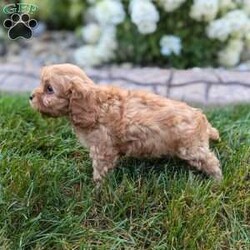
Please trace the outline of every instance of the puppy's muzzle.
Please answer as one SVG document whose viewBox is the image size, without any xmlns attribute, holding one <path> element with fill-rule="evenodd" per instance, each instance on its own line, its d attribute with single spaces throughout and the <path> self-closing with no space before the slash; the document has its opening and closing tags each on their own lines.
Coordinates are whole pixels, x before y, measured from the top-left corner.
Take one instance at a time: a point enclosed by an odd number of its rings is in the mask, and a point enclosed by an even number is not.
<svg viewBox="0 0 250 250">
<path fill-rule="evenodd" d="M 29 97 L 29 100 L 32 101 L 35 95 L 33 94 L 32 93 Z"/>
</svg>

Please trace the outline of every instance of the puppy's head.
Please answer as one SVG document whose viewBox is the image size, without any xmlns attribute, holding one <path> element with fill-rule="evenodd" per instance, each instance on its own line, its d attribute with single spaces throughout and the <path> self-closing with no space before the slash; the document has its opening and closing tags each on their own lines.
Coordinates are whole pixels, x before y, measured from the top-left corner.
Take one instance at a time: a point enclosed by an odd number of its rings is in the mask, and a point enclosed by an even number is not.
<svg viewBox="0 0 250 250">
<path fill-rule="evenodd" d="M 57 65 L 47 66 L 42 69 L 41 76 L 41 82 L 39 86 L 35 89 L 30 97 L 30 103 L 33 108 L 41 113 L 41 114 L 52 117 L 58 117 L 68 115 L 69 111 L 70 101 L 74 85 L 75 79 L 78 79 L 78 85 L 80 81 L 80 83 L 84 85 L 92 85 L 93 83 L 85 74 L 81 69 L 74 65 L 68 64 L 59 64 Z"/>
</svg>

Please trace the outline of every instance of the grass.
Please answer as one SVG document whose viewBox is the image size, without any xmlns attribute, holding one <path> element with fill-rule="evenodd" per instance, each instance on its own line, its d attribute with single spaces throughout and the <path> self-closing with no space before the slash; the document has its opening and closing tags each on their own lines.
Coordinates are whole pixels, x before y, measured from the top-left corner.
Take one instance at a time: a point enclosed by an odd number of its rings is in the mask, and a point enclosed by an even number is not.
<svg viewBox="0 0 250 250">
<path fill-rule="evenodd" d="M 99 190 L 92 184 L 92 170 L 88 152 L 79 145 L 66 119 L 43 119 L 29 107 L 26 96 L 14 96 L 1 94 L 0 99 L 0 238 L 0 249 L 170 249 L 250 249 L 250 105 L 244 105 L 212 109 L 207 112 L 208 117 L 221 134 L 222 141 L 212 146 L 221 160 L 224 176 L 222 183 L 218 184 L 201 174 L 187 169 L 185 163 L 175 159 L 146 160 L 124 159 L 118 168 L 111 172 Z"/>
</svg>

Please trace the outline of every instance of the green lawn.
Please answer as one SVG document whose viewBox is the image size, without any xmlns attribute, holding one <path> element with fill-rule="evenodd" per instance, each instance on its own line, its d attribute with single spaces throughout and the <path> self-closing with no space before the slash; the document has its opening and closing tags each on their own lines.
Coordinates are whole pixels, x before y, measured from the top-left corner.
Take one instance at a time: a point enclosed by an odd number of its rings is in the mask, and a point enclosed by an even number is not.
<svg viewBox="0 0 250 250">
<path fill-rule="evenodd" d="M 218 184 L 201 174 L 187 169 L 185 163 L 177 159 L 145 160 L 125 159 L 121 162 L 121 166 L 110 173 L 100 189 L 96 189 L 92 181 L 92 170 L 88 152 L 79 145 L 66 119 L 44 119 L 29 107 L 27 96 L 14 96 L 1 94 L 0 99 L 0 249 L 110 249 L 241 249 L 250 249 L 250 104 L 209 110 L 207 114 L 213 125 L 219 129 L 223 141 L 212 145 L 221 160 L 224 176 L 222 183 Z"/>
</svg>

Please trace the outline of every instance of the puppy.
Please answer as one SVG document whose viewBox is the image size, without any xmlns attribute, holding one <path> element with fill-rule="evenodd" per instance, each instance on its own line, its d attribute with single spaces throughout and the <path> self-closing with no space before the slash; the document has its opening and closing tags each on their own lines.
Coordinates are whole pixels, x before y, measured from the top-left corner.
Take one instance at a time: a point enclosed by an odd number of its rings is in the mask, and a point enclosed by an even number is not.
<svg viewBox="0 0 250 250">
<path fill-rule="evenodd" d="M 67 116 L 70 121 L 81 144 L 89 148 L 93 167 L 93 180 L 100 181 L 109 170 L 114 168 L 120 156 L 147 157 L 159 157 L 167 155 L 176 156 L 186 161 L 192 166 L 212 176 L 217 180 L 223 178 L 219 162 L 215 155 L 209 148 L 209 139 L 219 140 L 219 132 L 211 126 L 206 117 L 200 110 L 193 108 L 182 102 L 171 100 L 145 91 L 132 91 L 110 86 L 97 86 L 79 67 L 69 64 L 61 64 L 43 67 L 41 74 L 41 85 L 35 89 L 30 97 L 30 103 L 33 108 L 43 114 L 52 117 Z"/>
</svg>

